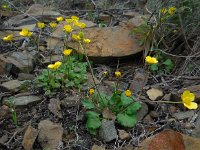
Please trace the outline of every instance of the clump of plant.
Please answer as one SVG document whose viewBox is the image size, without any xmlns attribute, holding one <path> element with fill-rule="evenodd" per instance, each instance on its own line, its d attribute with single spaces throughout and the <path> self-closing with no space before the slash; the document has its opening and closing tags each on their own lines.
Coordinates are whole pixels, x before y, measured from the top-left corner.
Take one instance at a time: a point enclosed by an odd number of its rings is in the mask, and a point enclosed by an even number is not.
<svg viewBox="0 0 200 150">
<path fill-rule="evenodd" d="M 108 119 L 116 121 L 116 122 L 125 127 L 133 127 L 137 122 L 137 110 L 141 109 L 141 105 L 137 100 L 136 102 L 136 97 L 133 96 L 130 90 L 123 91 L 119 91 L 117 87 L 118 84 L 116 82 L 116 86 L 115 90 L 112 95 L 109 95 L 99 92 L 98 89 L 93 89 L 93 88 L 89 90 L 89 96 L 86 97 L 82 102 L 83 105 L 86 110 L 86 119 L 87 117 L 86 127 L 89 132 L 90 133 L 94 135 L 98 132 L 97 131 L 101 124 L 101 120 L 104 119 Z M 120 78 L 122 72 L 116 71 L 115 74 L 117 78 Z"/>
</svg>

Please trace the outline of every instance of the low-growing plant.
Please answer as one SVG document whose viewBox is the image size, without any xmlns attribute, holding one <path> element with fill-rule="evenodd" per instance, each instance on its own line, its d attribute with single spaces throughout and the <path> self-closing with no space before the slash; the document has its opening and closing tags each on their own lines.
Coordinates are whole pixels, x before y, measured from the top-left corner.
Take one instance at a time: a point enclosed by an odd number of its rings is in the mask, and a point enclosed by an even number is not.
<svg viewBox="0 0 200 150">
<path fill-rule="evenodd" d="M 141 104 L 140 103 L 136 101 L 136 97 L 132 96 L 132 94 L 130 90 L 123 91 L 115 90 L 112 95 L 108 95 L 97 91 L 98 90 L 90 89 L 89 94 L 89 96 L 85 98 L 82 102 L 83 105 L 86 110 L 86 116 L 87 120 L 86 125 L 87 130 L 92 134 L 95 135 L 97 131 L 101 124 L 101 120 L 103 119 L 107 119 L 116 120 L 116 122 L 125 127 L 133 127 L 137 122 L 137 110 L 139 110 L 141 106 Z"/>
<path fill-rule="evenodd" d="M 48 66 L 49 68 L 43 70 L 42 74 L 37 77 L 37 84 L 38 86 L 43 88 L 43 89 L 47 95 L 50 94 L 54 93 L 59 90 L 63 90 L 73 88 L 82 88 L 83 85 L 86 84 L 87 78 L 86 74 L 87 64 L 86 62 L 81 62 L 74 56 L 64 56 L 62 63 L 58 68 L 50 68 L 52 67 L 56 67 L 50 65 Z M 55 65 L 57 63 L 53 64 Z"/>
</svg>

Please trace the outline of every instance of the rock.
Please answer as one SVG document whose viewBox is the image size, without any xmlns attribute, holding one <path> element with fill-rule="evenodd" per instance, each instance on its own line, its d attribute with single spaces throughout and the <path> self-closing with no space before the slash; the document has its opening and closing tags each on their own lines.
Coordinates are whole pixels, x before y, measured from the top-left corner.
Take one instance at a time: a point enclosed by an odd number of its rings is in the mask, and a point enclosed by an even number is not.
<svg viewBox="0 0 200 150">
<path fill-rule="evenodd" d="M 103 119 L 104 118 L 110 120 L 111 120 L 115 121 L 116 117 L 114 113 L 107 108 L 104 108 L 102 112 Z"/>
<path fill-rule="evenodd" d="M 148 114 L 144 117 L 143 121 L 148 122 L 149 122 L 153 121 L 152 117 Z"/>
<path fill-rule="evenodd" d="M 109 142 L 117 138 L 117 130 L 116 132 L 114 121 L 111 121 L 103 119 L 102 122 L 102 123 L 99 130 L 99 136 L 103 141 L 108 142 Z"/>
<path fill-rule="evenodd" d="M 146 116 L 148 112 L 148 108 L 147 104 L 142 102 L 141 104 L 141 108 L 138 110 L 137 115 L 137 119 L 140 121 Z"/>
<path fill-rule="evenodd" d="M 61 105 L 67 108 L 79 105 L 81 104 L 80 99 L 80 95 L 76 94 L 75 95 L 71 95 L 66 97 L 66 98 L 61 101 Z"/>
<path fill-rule="evenodd" d="M 118 135 L 121 140 L 125 140 L 130 138 L 130 134 L 128 133 L 124 130 L 119 130 L 118 128 Z"/>
<path fill-rule="evenodd" d="M 195 98 L 196 100 L 200 100 L 200 85 L 192 85 L 194 86 L 185 87 L 187 88 L 182 88 L 182 89 L 178 91 L 179 96 L 180 95 L 186 90 L 191 90 L 189 91 L 195 94 Z"/>
<path fill-rule="evenodd" d="M 195 128 L 193 129 L 191 137 L 192 136 L 193 137 L 200 138 L 200 111 L 198 111 L 197 114 L 198 115 L 195 122 Z"/>
<path fill-rule="evenodd" d="M 48 105 L 48 109 L 56 116 L 60 118 L 62 118 L 62 116 L 60 104 L 61 104 L 59 99 L 52 98 L 51 100 L 50 98 L 50 103 Z"/>
<path fill-rule="evenodd" d="M 152 118 L 158 118 L 159 117 L 159 113 L 158 112 L 151 110 L 153 111 L 149 111 L 151 112 L 149 113 Z"/>
<path fill-rule="evenodd" d="M 1 85 L 1 86 L 7 89 L 12 92 L 16 92 L 19 91 L 21 86 L 22 86 L 22 82 L 18 80 L 9 80 L 11 81 L 3 82 Z"/>
<path fill-rule="evenodd" d="M 118 150 L 134 150 L 134 149 L 133 145 L 129 145 L 131 144 L 127 145 L 121 148 L 115 149 Z"/>
<path fill-rule="evenodd" d="M 126 11 L 128 12 L 123 12 L 123 16 L 124 16 L 130 19 L 131 18 L 133 18 L 141 15 L 137 12 L 133 11 Z"/>
<path fill-rule="evenodd" d="M 89 88 L 94 87 L 94 82 L 95 80 L 96 85 L 97 84 L 100 84 L 100 81 L 95 77 L 94 77 L 94 81 L 93 80 L 93 78 L 91 74 L 92 73 L 87 73 L 88 84 Z"/>
<path fill-rule="evenodd" d="M 4 145 L 8 140 L 8 134 L 4 134 L 1 138 L 0 136 L 0 145 Z"/>
<path fill-rule="evenodd" d="M 191 118 L 195 115 L 193 114 L 195 114 L 193 110 L 192 111 L 178 112 L 173 114 L 173 117 L 177 118 L 179 120 Z"/>
<path fill-rule="evenodd" d="M 177 107 L 173 106 L 170 106 L 169 109 L 170 113 L 172 113 L 172 114 L 177 112 Z"/>
<path fill-rule="evenodd" d="M 54 18 L 61 15 L 59 12 L 53 11 L 51 11 L 53 10 L 49 8 L 51 7 L 44 7 L 43 5 L 37 4 L 33 4 L 26 12 L 25 14 L 22 14 L 12 17 L 8 20 L 4 22 L 4 25 L 7 26 L 16 26 L 14 27 L 19 26 L 26 25 L 35 23 L 39 22 L 36 19 L 40 20 L 41 18 L 46 19 Z"/>
<path fill-rule="evenodd" d="M 136 94 L 142 90 L 143 90 L 143 89 L 147 82 L 148 76 L 145 72 L 145 70 L 141 69 L 137 70 L 137 71 L 134 76 L 134 78 L 130 85 L 130 90 L 134 93 Z"/>
<path fill-rule="evenodd" d="M 53 63 L 57 61 L 59 61 L 63 59 L 63 56 L 61 55 L 51 55 L 53 56 L 48 56 L 44 58 L 43 64 L 47 65 L 51 63 Z"/>
<path fill-rule="evenodd" d="M 62 146 L 63 145 L 62 141 L 63 129 L 61 125 L 60 124 L 56 124 L 48 120 L 42 120 L 44 121 L 40 121 L 40 124 L 39 122 L 38 127 L 39 131 L 40 129 L 38 137 L 38 141 L 41 145 L 43 148 L 44 149 L 57 149 L 57 148 Z"/>
<path fill-rule="evenodd" d="M 181 134 L 172 130 L 165 130 L 155 135 L 144 140 L 140 145 L 140 147 L 138 147 L 134 150 L 185 150 L 185 147 L 183 138 Z"/>
<path fill-rule="evenodd" d="M 102 21 L 104 22 L 102 23 L 109 24 L 111 21 L 112 17 L 109 15 L 104 13 L 100 13 L 99 15 L 99 19 Z"/>
<path fill-rule="evenodd" d="M 91 149 L 92 150 L 105 150 L 105 146 L 103 146 L 93 145 Z"/>
<path fill-rule="evenodd" d="M 42 98 L 38 96 L 30 95 L 26 96 L 22 96 L 16 97 L 11 97 L 7 99 L 6 99 L 2 102 L 6 103 L 6 101 L 10 101 L 11 99 L 11 101 L 14 105 L 16 107 L 26 106 L 31 104 L 36 103 L 42 100 Z"/>
<path fill-rule="evenodd" d="M 139 41 L 133 36 L 129 36 L 130 30 L 132 28 L 125 25 L 124 26 L 120 26 L 101 28 L 91 28 L 85 29 L 84 33 L 87 38 L 91 39 L 91 43 L 86 46 L 87 51 L 86 51 L 88 56 L 97 58 L 102 57 L 118 57 L 129 56 L 137 53 L 142 51 L 143 47 L 139 46 Z M 83 53 L 83 51 L 79 48 L 78 50 L 78 45 L 75 43 L 73 43 L 72 46 L 76 47 L 76 48 L 79 53 Z"/>
<path fill-rule="evenodd" d="M 22 147 L 23 146 L 25 150 L 31 150 L 36 139 L 38 135 L 39 132 L 40 131 L 34 128 L 30 125 L 29 125 L 25 132 L 22 143 Z"/>
<path fill-rule="evenodd" d="M 170 92 L 169 94 L 165 94 L 163 97 L 163 100 L 166 101 L 170 101 L 172 96 L 172 94 Z"/>
<path fill-rule="evenodd" d="M 9 107 L 5 105 L 2 105 L 0 108 L 0 121 L 4 119 L 8 116 L 9 112 Z"/>
<path fill-rule="evenodd" d="M 10 57 L 15 59 L 20 65 L 15 64 L 17 68 L 18 67 L 19 68 L 21 72 L 27 73 L 31 72 L 34 68 L 34 63 L 36 59 L 36 57 L 31 54 L 27 52 L 13 52 L 11 56 Z"/>
<path fill-rule="evenodd" d="M 18 76 L 18 80 L 22 81 L 25 80 L 34 80 L 35 76 L 32 74 L 23 73 L 19 73 Z"/>
<path fill-rule="evenodd" d="M 157 100 L 163 96 L 163 91 L 159 89 L 153 88 L 152 88 L 148 90 L 147 93 L 148 96 L 150 100 L 154 101 Z"/>
<path fill-rule="evenodd" d="M 185 148 L 185 150 L 200 150 L 200 139 L 199 138 L 195 138 L 185 135 L 182 134 L 184 142 Z"/>
<path fill-rule="evenodd" d="M 19 68 L 18 68 L 14 65 L 19 63 L 15 60 L 11 58 L 5 58 L 7 57 L 1 54 L 0 57 L 0 75 L 6 74 L 7 73 L 15 76 L 16 78 L 19 72 L 20 72 Z"/>
</svg>

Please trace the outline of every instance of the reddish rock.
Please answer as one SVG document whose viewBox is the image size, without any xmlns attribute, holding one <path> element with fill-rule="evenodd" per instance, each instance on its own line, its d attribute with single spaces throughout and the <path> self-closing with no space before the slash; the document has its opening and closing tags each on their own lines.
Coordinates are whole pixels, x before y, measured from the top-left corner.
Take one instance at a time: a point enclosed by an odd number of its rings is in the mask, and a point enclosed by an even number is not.
<svg viewBox="0 0 200 150">
<path fill-rule="evenodd" d="M 185 147 L 183 137 L 181 134 L 172 130 L 165 130 L 156 135 L 148 138 L 142 142 L 140 147 L 139 147 L 134 150 L 185 150 Z"/>
</svg>

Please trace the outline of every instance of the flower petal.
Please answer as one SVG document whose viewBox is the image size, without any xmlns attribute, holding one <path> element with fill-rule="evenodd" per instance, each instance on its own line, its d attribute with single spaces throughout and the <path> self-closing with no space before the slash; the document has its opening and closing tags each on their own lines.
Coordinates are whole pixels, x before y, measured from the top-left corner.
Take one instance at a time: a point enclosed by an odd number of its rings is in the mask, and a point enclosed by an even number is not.
<svg viewBox="0 0 200 150">
<path fill-rule="evenodd" d="M 188 108 L 189 109 L 197 109 L 198 107 L 197 103 L 193 102 L 192 102 L 188 104 L 184 103 L 184 106 Z"/>
</svg>

